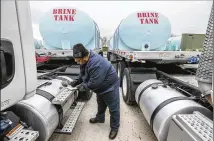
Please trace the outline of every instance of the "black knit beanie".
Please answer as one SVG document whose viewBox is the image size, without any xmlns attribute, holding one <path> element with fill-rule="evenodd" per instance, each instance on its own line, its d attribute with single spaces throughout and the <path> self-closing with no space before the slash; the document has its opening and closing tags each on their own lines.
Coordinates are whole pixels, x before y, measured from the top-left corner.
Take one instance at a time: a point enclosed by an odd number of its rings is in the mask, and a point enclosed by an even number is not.
<svg viewBox="0 0 214 141">
<path fill-rule="evenodd" d="M 76 58 L 82 58 L 88 55 L 89 53 L 89 51 L 80 43 L 73 46 L 73 57 Z"/>
</svg>

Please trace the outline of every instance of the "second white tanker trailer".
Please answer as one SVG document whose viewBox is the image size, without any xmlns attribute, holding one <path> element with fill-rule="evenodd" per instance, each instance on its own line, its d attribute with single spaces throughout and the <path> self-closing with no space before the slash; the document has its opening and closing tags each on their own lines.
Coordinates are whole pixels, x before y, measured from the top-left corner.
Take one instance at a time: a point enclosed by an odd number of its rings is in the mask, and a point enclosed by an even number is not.
<svg viewBox="0 0 214 141">
<path fill-rule="evenodd" d="M 212 93 L 213 55 L 213 27 L 212 14 L 211 14 L 205 40 L 203 44 L 204 48 L 203 52 L 182 50 L 179 45 L 171 47 L 167 46 L 167 42 L 171 34 L 171 26 L 167 17 L 158 12 L 152 11 L 139 11 L 122 20 L 115 32 L 113 38 L 113 49 L 108 52 L 108 60 L 117 65 L 117 71 L 120 78 L 123 99 L 126 104 L 130 105 L 137 104 L 140 108 L 155 135 L 159 141 L 213 141 L 213 127 L 212 123 L 213 115 L 212 99 L 211 97 Z M 195 63 L 194 65 L 186 64 L 190 62 Z M 198 61 L 200 61 L 198 69 L 197 67 Z"/>
</svg>

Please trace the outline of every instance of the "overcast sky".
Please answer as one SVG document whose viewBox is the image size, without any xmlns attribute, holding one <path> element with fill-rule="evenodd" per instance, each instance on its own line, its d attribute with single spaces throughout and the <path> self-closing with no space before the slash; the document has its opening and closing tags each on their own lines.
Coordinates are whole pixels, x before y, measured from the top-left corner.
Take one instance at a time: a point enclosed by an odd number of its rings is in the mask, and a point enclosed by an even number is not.
<svg viewBox="0 0 214 141">
<path fill-rule="evenodd" d="M 30 1 L 32 21 L 34 33 L 34 37 L 38 39 L 42 39 L 39 32 L 39 21 L 41 17 L 46 12 L 52 8 L 60 6 L 68 6 L 75 7 L 87 13 L 97 23 L 101 33 L 101 36 L 111 36 L 121 20 L 133 12 L 140 11 L 148 10 L 152 10 L 160 12 L 168 17 L 171 23 L 172 27 L 172 34 L 191 33 L 205 33 L 212 5 L 212 1 L 149 1 L 90 1 Z"/>
</svg>

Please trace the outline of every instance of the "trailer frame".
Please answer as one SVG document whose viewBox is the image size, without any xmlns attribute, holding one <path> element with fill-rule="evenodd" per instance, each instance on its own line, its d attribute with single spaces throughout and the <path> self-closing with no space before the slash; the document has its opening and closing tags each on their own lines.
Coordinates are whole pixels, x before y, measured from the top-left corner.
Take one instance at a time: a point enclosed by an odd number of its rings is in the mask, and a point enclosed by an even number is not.
<svg viewBox="0 0 214 141">
<path fill-rule="evenodd" d="M 119 60 L 123 59 L 132 62 L 138 62 L 143 63 L 146 61 L 151 61 L 157 63 L 179 63 L 184 64 L 188 62 L 191 58 L 199 58 L 199 57 L 201 54 L 201 52 L 195 51 L 133 51 L 115 50 L 111 50 L 108 52 L 110 56 L 113 55 L 117 58 L 121 58 Z M 115 60 L 116 59 L 111 60 L 110 58 L 110 61 L 117 61 L 117 59 Z"/>
</svg>

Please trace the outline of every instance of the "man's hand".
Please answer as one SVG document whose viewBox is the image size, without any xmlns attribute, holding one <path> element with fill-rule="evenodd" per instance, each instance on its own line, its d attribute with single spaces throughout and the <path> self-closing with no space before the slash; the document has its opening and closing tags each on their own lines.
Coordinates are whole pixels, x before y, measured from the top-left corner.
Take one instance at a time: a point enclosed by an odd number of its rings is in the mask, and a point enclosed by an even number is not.
<svg viewBox="0 0 214 141">
<path fill-rule="evenodd" d="M 70 84 L 72 87 L 76 87 L 78 84 L 78 80 L 75 80 L 70 83 Z"/>
<path fill-rule="evenodd" d="M 85 92 L 86 90 L 86 88 L 81 84 L 77 86 L 76 86 L 79 91 L 81 92 Z"/>
</svg>

